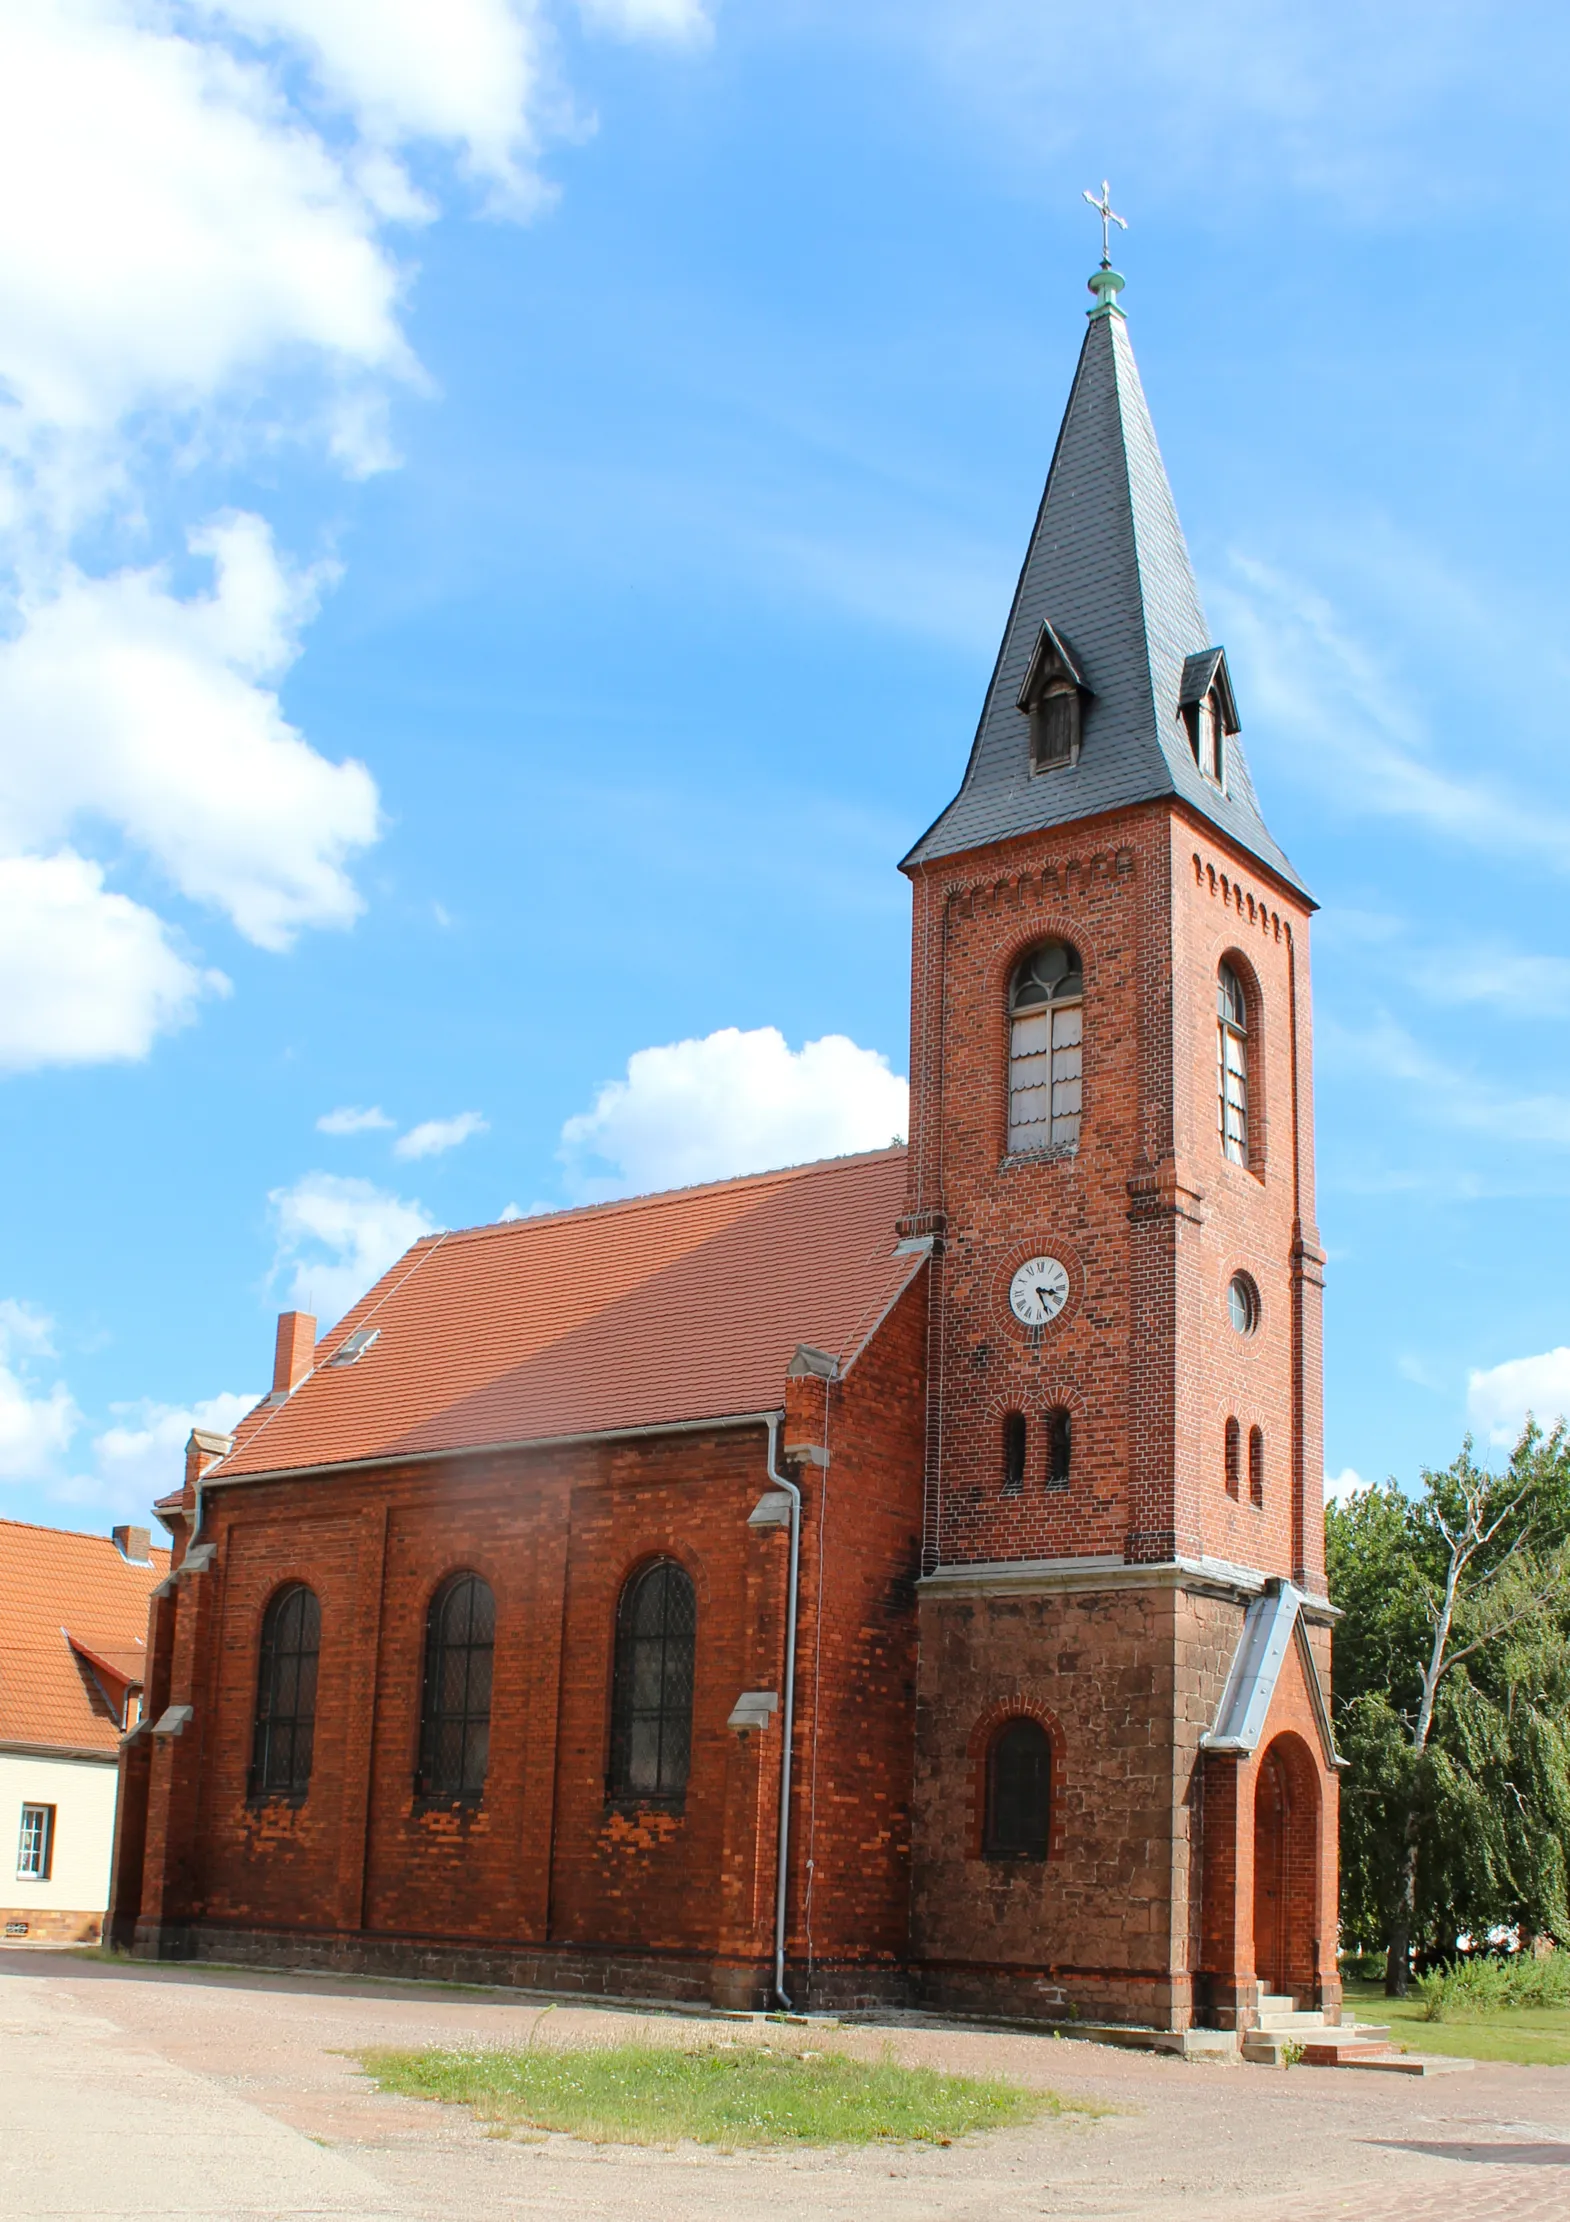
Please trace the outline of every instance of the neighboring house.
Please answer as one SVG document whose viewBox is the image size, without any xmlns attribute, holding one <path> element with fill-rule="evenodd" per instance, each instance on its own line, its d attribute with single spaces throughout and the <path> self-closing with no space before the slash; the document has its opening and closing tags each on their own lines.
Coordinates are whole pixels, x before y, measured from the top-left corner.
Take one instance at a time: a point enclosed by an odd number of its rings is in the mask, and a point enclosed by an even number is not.
<svg viewBox="0 0 1570 2222">
<path fill-rule="evenodd" d="M 192 1438 L 184 1490 L 162 1504 L 178 1566 L 154 1608 L 146 1722 L 126 1740 L 112 1932 L 139 1954 L 315 1964 L 753 2005 L 909 2002 L 979 2015 L 1249 2028 L 1274 1994 L 1337 2012 L 1336 1757 L 1330 1733 L 1320 1410 L 1321 1254 L 1314 1225 L 1308 893 L 1259 816 L 1226 658 L 1205 619 L 1108 267 L 960 792 L 903 862 L 914 892 L 910 1146 L 424 1239 L 324 1337 L 299 1313 L 280 1321 L 273 1390 L 230 1439 Z M 796 900 L 813 903 L 808 821 L 786 808 L 758 826 L 759 848 L 806 857 Z M 638 948 L 659 936 L 635 878 L 613 891 Z"/>
<path fill-rule="evenodd" d="M 115 1824 L 120 1736 L 140 1719 L 149 1596 L 170 1571 L 170 1552 L 151 1548 L 147 1528 L 118 1527 L 106 1538 L 0 1520 L 0 1914 L 6 1939 L 96 1941 L 107 1904 Z"/>
</svg>

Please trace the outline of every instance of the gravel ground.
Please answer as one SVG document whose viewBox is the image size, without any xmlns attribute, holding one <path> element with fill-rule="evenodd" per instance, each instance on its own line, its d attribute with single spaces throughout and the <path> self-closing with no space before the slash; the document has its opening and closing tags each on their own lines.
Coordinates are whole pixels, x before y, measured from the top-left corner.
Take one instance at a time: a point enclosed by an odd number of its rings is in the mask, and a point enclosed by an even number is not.
<svg viewBox="0 0 1570 2222">
<path fill-rule="evenodd" d="M 981 2031 L 899 2017 L 809 2037 L 761 2024 L 567 2005 L 551 2007 L 536 2042 L 611 2041 L 632 2033 L 682 2043 L 703 2032 L 758 2042 L 806 2042 L 963 2072 L 1003 2074 L 1117 2108 L 1104 2119 L 1055 2118 L 951 2146 L 731 2154 L 688 2146 L 663 2151 L 487 2133 L 462 2110 L 380 2096 L 351 2057 L 369 2045 L 519 2044 L 549 2003 L 523 1994 L 299 1976 L 108 1965 L 39 1949 L 0 1951 L 0 2215 L 9 2217 L 333 2218 L 552 2218 L 552 2222 L 808 2222 L 993 2222 L 997 2216 L 1291 2221 L 1346 2214 L 1367 2222 L 1561 2222 L 1570 2216 L 1570 2070 L 1487 2065 L 1422 2080 L 1344 2071 L 1201 2064 L 1036 2036 Z"/>
</svg>

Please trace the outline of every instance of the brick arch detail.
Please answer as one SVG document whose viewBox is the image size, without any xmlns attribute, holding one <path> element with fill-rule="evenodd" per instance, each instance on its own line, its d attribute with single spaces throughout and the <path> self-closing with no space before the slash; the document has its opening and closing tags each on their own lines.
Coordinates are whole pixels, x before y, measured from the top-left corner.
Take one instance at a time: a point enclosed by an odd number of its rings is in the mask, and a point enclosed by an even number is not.
<svg viewBox="0 0 1570 2222">
<path fill-rule="evenodd" d="M 1321 1767 L 1305 1741 L 1296 1730 L 1286 1729 L 1276 1733 L 1258 1753 L 1247 1823 L 1255 1835 L 1257 1860 L 1259 1800 L 1266 1793 L 1267 1771 L 1275 1761 L 1286 1777 L 1288 1805 L 1282 1849 L 1283 1871 L 1276 1880 L 1285 1902 L 1286 1964 L 1282 1972 L 1291 1992 L 1313 1996 L 1324 1971 L 1315 1964 L 1314 1941 L 1320 1934 L 1320 1877 Z M 1256 1870 L 1254 1878 L 1256 1906 L 1263 1879 Z"/>
<path fill-rule="evenodd" d="M 966 1748 L 970 1811 L 967 1833 L 967 1858 L 981 1859 L 985 1825 L 987 1759 L 996 1737 L 1009 1722 L 1024 1717 L 1036 1722 L 1048 1733 L 1051 1749 L 1050 1809 L 1047 1865 L 1060 1862 L 1064 1855 L 1063 1807 L 1067 1777 L 1066 1759 L 1067 1741 L 1061 1719 L 1044 1698 L 1025 1687 L 987 1707 L 972 1724 Z"/>
</svg>

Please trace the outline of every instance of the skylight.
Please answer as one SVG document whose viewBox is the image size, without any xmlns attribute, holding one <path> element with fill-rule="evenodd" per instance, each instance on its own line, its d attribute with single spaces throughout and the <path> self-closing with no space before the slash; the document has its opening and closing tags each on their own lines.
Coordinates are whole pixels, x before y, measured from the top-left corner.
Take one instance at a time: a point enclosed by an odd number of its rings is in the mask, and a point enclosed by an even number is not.
<svg viewBox="0 0 1570 2222">
<path fill-rule="evenodd" d="M 380 1328 L 362 1328 L 351 1333 L 340 1346 L 328 1362 L 333 1368 L 355 1364 L 379 1338 Z"/>
</svg>

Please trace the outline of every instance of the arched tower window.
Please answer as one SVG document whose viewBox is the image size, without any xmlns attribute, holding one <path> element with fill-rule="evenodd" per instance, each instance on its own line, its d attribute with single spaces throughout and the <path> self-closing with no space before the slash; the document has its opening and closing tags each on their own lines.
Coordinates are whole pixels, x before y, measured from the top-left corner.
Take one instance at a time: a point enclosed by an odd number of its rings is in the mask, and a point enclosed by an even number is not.
<svg viewBox="0 0 1570 2222">
<path fill-rule="evenodd" d="M 479 1798 L 487 1774 L 495 1630 L 495 1600 L 489 1585 L 476 1574 L 465 1572 L 450 1577 L 433 1596 L 427 1616 L 418 1793 L 430 1797 Z"/>
<path fill-rule="evenodd" d="M 685 1791 L 689 1773 L 695 1661 L 696 1597 L 691 1578 L 677 1562 L 662 1558 L 636 1572 L 622 1592 L 617 1621 L 609 1788 L 612 1796 L 652 1801 L 679 1802 Z"/>
<path fill-rule="evenodd" d="M 1249 1162 L 1248 1114 L 1248 1048 L 1247 1007 L 1242 984 L 1233 968 L 1224 962 L 1217 973 L 1217 1000 L 1218 1110 L 1220 1137 L 1225 1157 L 1244 1166 Z"/>
<path fill-rule="evenodd" d="M 1225 1484 L 1228 1494 L 1237 1499 L 1240 1494 L 1241 1456 L 1241 1433 L 1238 1420 L 1234 1417 L 1228 1417 L 1225 1430 Z"/>
<path fill-rule="evenodd" d="M 1060 1406 L 1049 1410 L 1045 1417 L 1045 1483 L 1048 1489 L 1063 1489 L 1069 1486 L 1072 1444 L 1072 1421 L 1069 1409 Z"/>
<path fill-rule="evenodd" d="M 319 1600 L 309 1587 L 297 1583 L 279 1590 L 267 1605 L 262 1624 L 250 1784 L 252 1797 L 302 1797 L 308 1788 L 313 1759 L 314 1721 L 321 1625 Z"/>
<path fill-rule="evenodd" d="M 1023 1491 L 1026 1459 L 1026 1421 L 1023 1412 L 1010 1412 L 1004 1417 L 1003 1434 L 1004 1495 L 1017 1495 Z"/>
<path fill-rule="evenodd" d="M 1008 1149 L 1013 1152 L 1076 1146 L 1080 1135 L 1083 1001 L 1083 970 L 1079 954 L 1066 942 L 1052 939 L 1031 951 L 1015 970 L 1010 996 L 1009 1110 Z"/>
<path fill-rule="evenodd" d="M 1264 1500 L 1264 1438 L 1262 1428 L 1256 1425 L 1251 1428 L 1249 1438 L 1249 1475 L 1251 1504 L 1262 1507 Z"/>
<path fill-rule="evenodd" d="M 994 1737 L 987 1756 L 983 1848 L 985 1856 L 999 1859 L 1044 1860 L 1049 1855 L 1051 1780 L 1051 1742 L 1040 1722 L 1024 1717 L 1008 1721 Z"/>
</svg>

